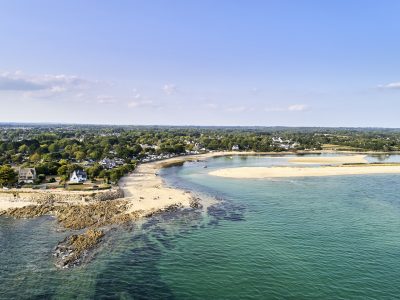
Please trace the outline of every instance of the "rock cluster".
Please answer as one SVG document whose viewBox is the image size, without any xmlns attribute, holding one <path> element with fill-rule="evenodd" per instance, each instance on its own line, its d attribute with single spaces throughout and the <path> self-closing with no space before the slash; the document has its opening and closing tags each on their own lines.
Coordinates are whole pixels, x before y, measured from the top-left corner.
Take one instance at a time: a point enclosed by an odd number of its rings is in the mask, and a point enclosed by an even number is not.
<svg viewBox="0 0 400 300">
<path fill-rule="evenodd" d="M 56 259 L 55 263 L 57 267 L 62 268 L 68 268 L 79 265 L 87 259 L 94 247 L 96 247 L 104 236 L 104 232 L 102 230 L 92 229 L 88 229 L 85 233 L 77 235 L 75 234 L 65 238 L 64 240 L 57 245 L 54 251 L 53 255 Z"/>
<path fill-rule="evenodd" d="M 191 208 L 195 209 L 199 209 L 203 207 L 200 202 L 201 199 L 197 197 L 192 197 L 189 204 Z"/>
<path fill-rule="evenodd" d="M 77 230 L 93 226 L 99 227 L 114 224 L 119 224 L 138 219 L 140 211 L 127 214 L 128 204 L 127 200 L 111 200 L 109 201 L 94 201 L 85 205 L 79 204 L 66 204 L 62 205 L 54 202 L 50 202 L 38 205 L 30 205 L 25 207 L 10 209 L 1 213 L 5 215 L 17 218 L 29 218 L 46 215 L 54 215 L 63 227 Z"/>
<path fill-rule="evenodd" d="M 183 206 L 181 203 L 177 203 L 179 204 L 173 204 L 165 207 L 161 209 L 153 210 L 145 214 L 144 217 L 152 217 L 159 214 L 167 212 L 173 212 L 178 210 L 184 207 Z"/>
<path fill-rule="evenodd" d="M 128 213 L 128 201 L 121 199 L 120 200 L 94 201 L 85 204 L 59 203 L 52 201 L 37 205 L 30 205 L 25 207 L 9 209 L 0 213 L 9 216 L 17 218 L 29 218 L 46 215 L 54 215 L 62 226 L 69 229 L 78 230 L 89 228 L 84 234 L 73 234 L 58 244 L 54 251 L 54 255 L 56 259 L 55 265 L 60 268 L 67 268 L 80 265 L 81 263 L 89 260 L 93 247 L 99 243 L 104 234 L 104 228 L 110 225 L 117 224 L 128 224 L 132 221 L 136 220 L 144 213 L 141 211 L 136 211 Z"/>
</svg>

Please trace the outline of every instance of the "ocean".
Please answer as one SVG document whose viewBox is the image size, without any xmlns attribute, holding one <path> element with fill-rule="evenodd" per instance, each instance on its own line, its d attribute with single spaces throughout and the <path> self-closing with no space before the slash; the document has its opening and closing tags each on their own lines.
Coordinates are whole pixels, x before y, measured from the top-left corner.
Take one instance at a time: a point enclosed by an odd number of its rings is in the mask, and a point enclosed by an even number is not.
<svg viewBox="0 0 400 300">
<path fill-rule="evenodd" d="M 217 198 L 217 203 L 207 209 L 168 213 L 140 221 L 132 227 L 115 228 L 99 249 L 94 260 L 87 265 L 69 270 L 58 270 L 53 266 L 52 249 L 68 233 L 57 226 L 55 220 L 50 217 L 22 220 L 0 217 L 0 299 L 245 299 L 394 299 L 400 296 L 400 202 L 399 192 L 400 175 L 369 175 L 245 180 L 209 176 L 208 172 L 220 168 L 252 166 L 288 165 L 287 156 L 234 156 L 214 158 L 163 169 L 160 173 L 168 184 L 199 193 L 207 197 Z M 368 156 L 369 161 L 399 162 L 400 156 Z"/>
</svg>

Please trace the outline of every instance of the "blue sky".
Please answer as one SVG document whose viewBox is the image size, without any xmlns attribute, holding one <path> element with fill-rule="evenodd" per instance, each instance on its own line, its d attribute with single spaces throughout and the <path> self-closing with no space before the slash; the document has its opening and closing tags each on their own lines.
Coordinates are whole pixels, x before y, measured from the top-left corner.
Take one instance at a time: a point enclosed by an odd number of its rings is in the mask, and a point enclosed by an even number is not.
<svg viewBox="0 0 400 300">
<path fill-rule="evenodd" d="M 400 1 L 339 0 L 331 1 L 308 0 L 244 1 L 149 1 L 80 1 L 76 0 L 43 1 L 0 0 L 0 121 L 131 124 L 197 125 L 377 126 L 382 127 L 400 127 L 398 113 L 400 109 L 400 33 Z"/>
</svg>

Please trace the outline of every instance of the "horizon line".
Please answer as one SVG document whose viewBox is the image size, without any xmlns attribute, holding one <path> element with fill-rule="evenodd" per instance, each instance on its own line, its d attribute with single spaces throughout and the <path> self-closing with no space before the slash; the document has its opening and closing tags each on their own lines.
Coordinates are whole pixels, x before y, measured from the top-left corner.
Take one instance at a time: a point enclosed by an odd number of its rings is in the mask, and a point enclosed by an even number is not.
<svg viewBox="0 0 400 300">
<path fill-rule="evenodd" d="M 0 122 L 0 126 L 5 125 L 62 125 L 66 126 L 68 125 L 72 126 L 76 125 L 81 126 L 98 126 L 121 127 L 127 127 L 131 126 L 142 127 L 200 127 L 231 128 L 310 128 L 333 129 L 395 129 L 400 130 L 400 127 L 392 127 L 370 126 L 299 126 L 277 125 L 200 125 L 188 124 L 184 125 L 162 124 L 122 124 L 100 123 L 78 123 L 56 122 L 25 122 L 11 121 L 9 122 Z"/>
</svg>

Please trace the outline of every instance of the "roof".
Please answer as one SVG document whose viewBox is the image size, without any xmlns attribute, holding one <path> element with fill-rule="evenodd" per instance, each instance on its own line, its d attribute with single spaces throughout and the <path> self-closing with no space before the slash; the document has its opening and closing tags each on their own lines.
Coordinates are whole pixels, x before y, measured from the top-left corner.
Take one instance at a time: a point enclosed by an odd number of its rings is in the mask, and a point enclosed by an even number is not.
<svg viewBox="0 0 400 300">
<path fill-rule="evenodd" d="M 36 172 L 35 168 L 20 168 L 19 171 L 19 176 L 27 176 L 25 175 L 30 174 L 35 175 L 36 173 Z"/>
<path fill-rule="evenodd" d="M 85 171 L 78 169 L 73 171 L 75 174 L 76 172 L 77 177 L 78 176 L 86 177 L 87 175 Z"/>
</svg>

